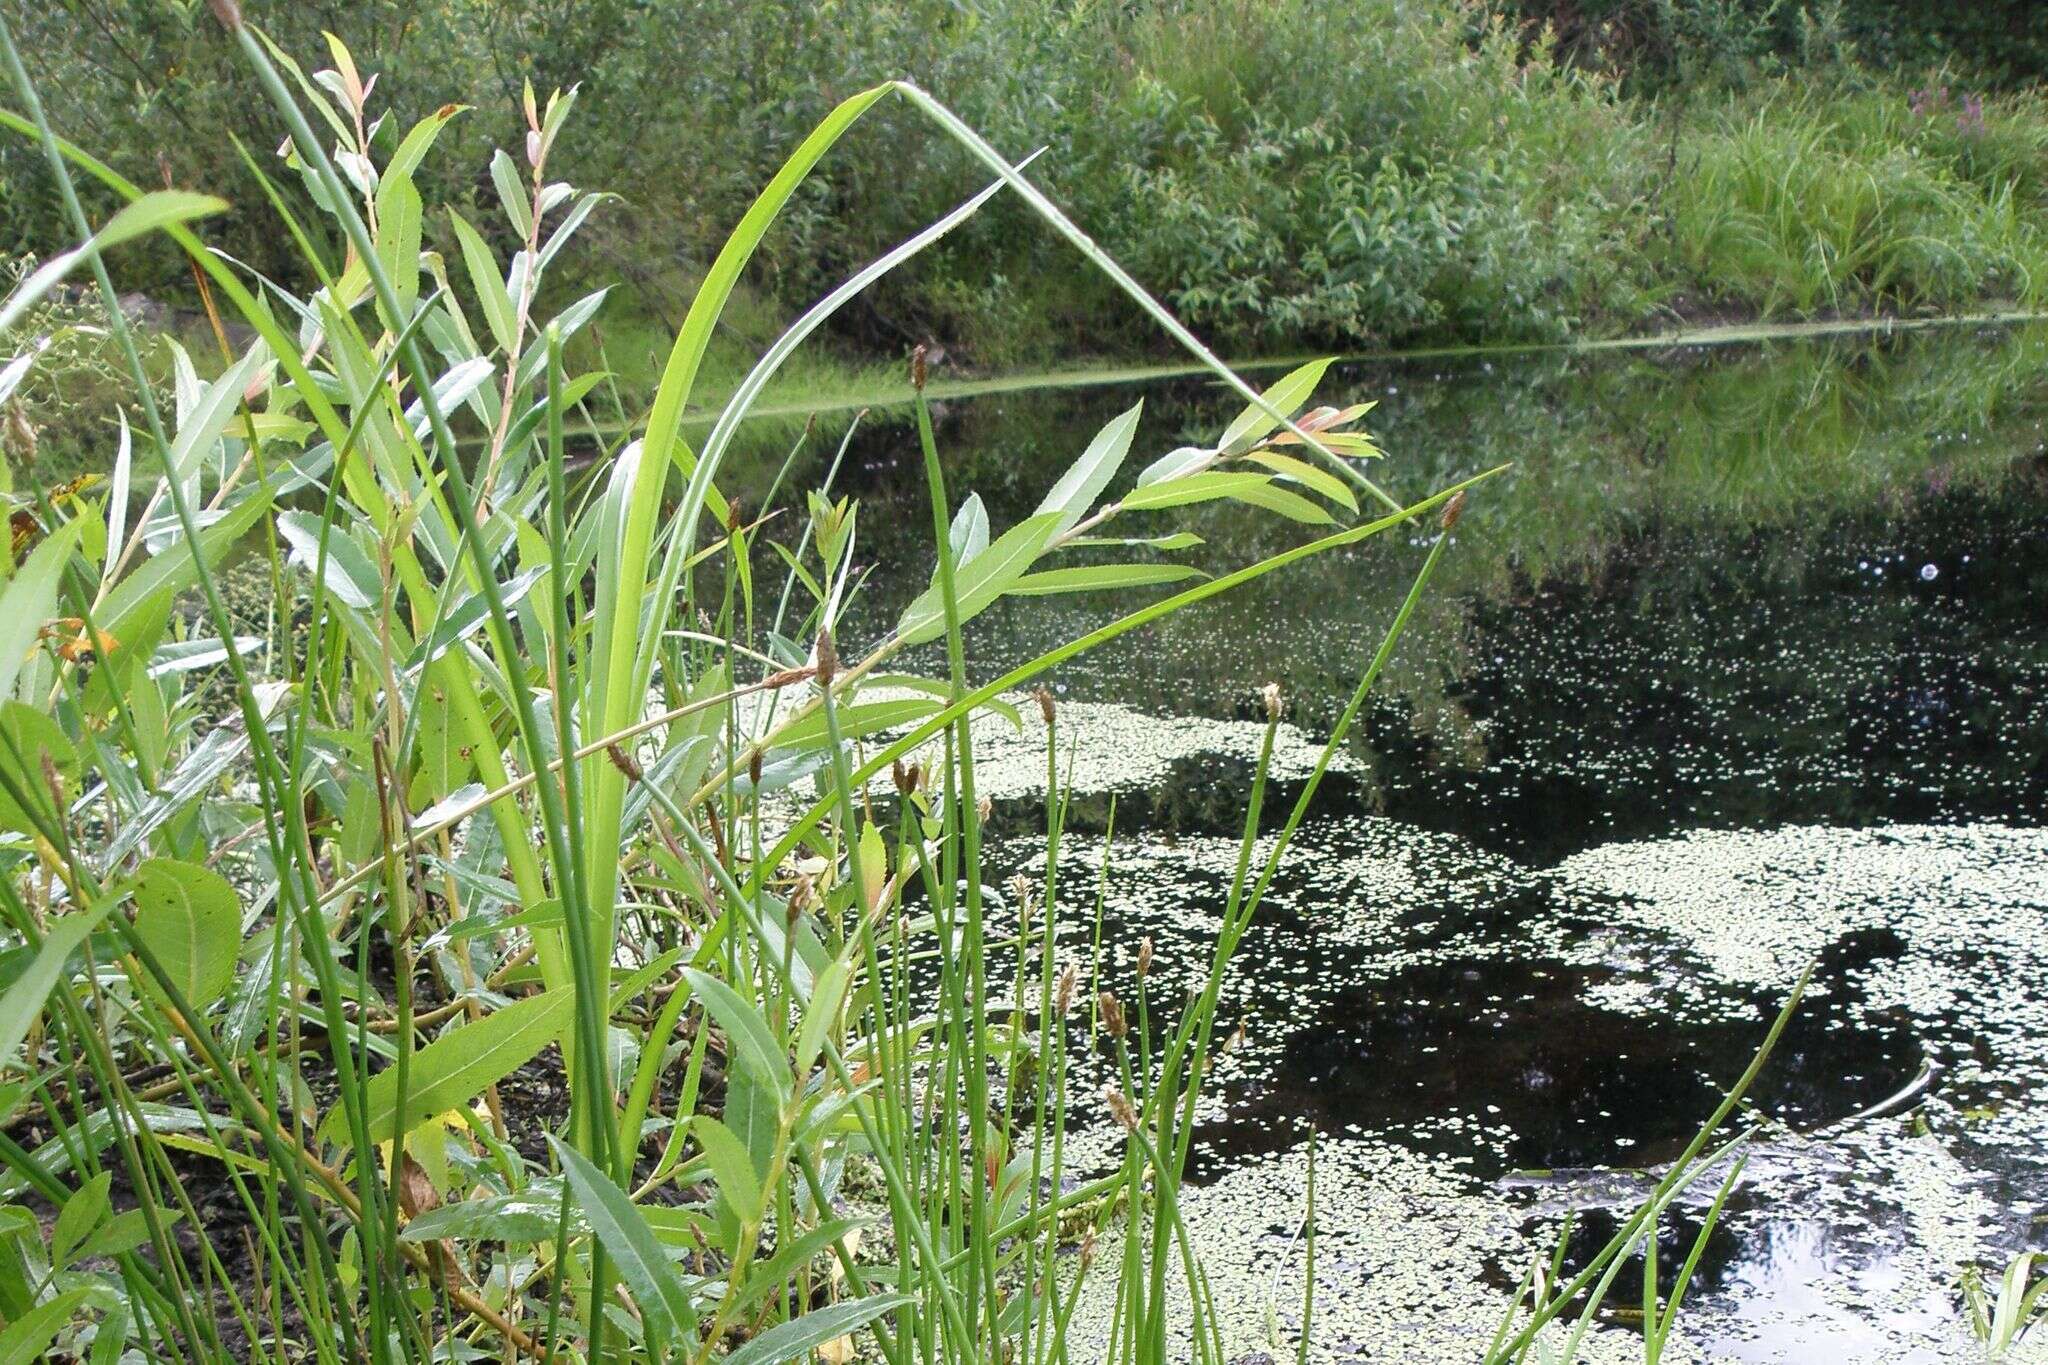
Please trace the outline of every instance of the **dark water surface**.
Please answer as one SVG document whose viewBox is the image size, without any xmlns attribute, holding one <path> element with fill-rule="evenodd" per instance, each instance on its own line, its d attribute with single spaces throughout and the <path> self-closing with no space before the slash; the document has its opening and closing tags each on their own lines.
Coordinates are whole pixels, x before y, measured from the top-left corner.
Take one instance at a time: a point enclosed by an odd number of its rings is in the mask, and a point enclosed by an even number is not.
<svg viewBox="0 0 2048 1365">
<path fill-rule="evenodd" d="M 1814 985 L 1751 1099 L 1763 1132 L 1689 1298 L 1681 1349 L 1713 1359 L 1973 1359 L 1955 1277 L 2035 1244 L 2048 1191 L 2048 954 L 2048 333 L 2010 332 L 1333 373 L 1327 395 L 1379 399 L 1367 423 L 1389 454 L 1374 474 L 1402 499 L 1506 461 L 1517 468 L 1477 490 L 1436 581 L 1237 959 L 1225 1005 L 1247 1038 L 1216 1075 L 1197 1144 L 1191 1208 L 1241 1349 L 1292 1349 L 1300 1301 L 1303 1144 L 1318 1133 L 1318 1358 L 1468 1358 L 1482 1349 L 1514 1284 L 1573 1209 L 1583 1256 L 1641 1194 L 1631 1170 L 1673 1158 L 1746 1064 L 1799 969 L 1818 956 Z M 1231 870 L 1257 735 L 1256 688 L 1278 681 L 1290 705 L 1277 791 L 1290 798 L 1418 568 L 1427 540 L 1406 530 L 1284 571 L 1122 639 L 1052 675 L 1077 752 L 1062 900 L 1072 951 L 1085 957 L 1111 799 L 1117 804 L 1103 925 L 1105 983 L 1127 991 L 1138 940 L 1150 934 L 1172 980 L 1202 970 Z M 1142 395 L 1148 408 L 1132 463 L 1220 429 L 1236 408 L 1202 385 L 1005 399 L 944 413 L 940 433 L 955 491 L 985 498 L 997 531 L 1027 512 L 1097 426 Z M 865 435 L 841 486 L 861 496 L 864 558 L 929 564 L 929 522 L 908 432 Z M 970 630 L 972 669 L 983 678 L 1110 618 L 1131 600 L 1087 596 L 998 602 Z M 1266 514 L 1209 506 L 1152 515 L 1145 533 L 1195 529 L 1205 570 L 1240 566 L 1314 533 Z M 1019 849 L 1042 822 L 1042 738 L 990 735 L 989 779 Z M 876 628 L 923 584 L 875 581 L 856 619 Z M 1641 1358 L 1617 1313 L 1586 1344 L 1596 1358 Z M 1692 1244 L 1695 1206 L 1662 1239 L 1667 1271 Z M 1624 1272 L 1613 1299 L 1640 1304 L 1640 1274 Z"/>
</svg>

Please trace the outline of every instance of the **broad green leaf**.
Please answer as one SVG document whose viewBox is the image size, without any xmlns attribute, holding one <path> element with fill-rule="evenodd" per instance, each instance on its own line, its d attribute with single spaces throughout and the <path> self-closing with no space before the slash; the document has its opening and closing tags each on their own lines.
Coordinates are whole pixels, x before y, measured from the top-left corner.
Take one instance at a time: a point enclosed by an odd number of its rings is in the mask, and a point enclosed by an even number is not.
<svg viewBox="0 0 2048 1365">
<path fill-rule="evenodd" d="M 81 523 L 74 521 L 64 525 L 38 545 L 0 594 L 0 699 L 11 695 L 21 669 L 36 642 L 39 629 L 56 614 L 56 594 L 61 572 L 80 537 Z M 104 618 L 95 613 L 96 622 Z"/>
<path fill-rule="evenodd" d="M 84 1261 L 105 1257 L 116 1257 L 136 1249 L 150 1240 L 151 1234 L 147 1215 L 140 1209 L 129 1209 L 116 1214 L 90 1236 L 77 1250 L 76 1260 Z M 160 1224 L 167 1227 L 180 1219 L 183 1215 L 177 1210 L 158 1210 Z"/>
<path fill-rule="evenodd" d="M 1109 564 L 1058 569 L 1025 575 L 1009 592 L 1015 596 L 1045 595 L 1153 585 L 1202 576 L 1199 571 L 1189 566 L 1170 564 Z"/>
<path fill-rule="evenodd" d="M 694 993 L 725 1032 L 736 1061 L 752 1068 L 760 1079 L 772 1085 L 780 1098 L 787 1099 L 793 1084 L 788 1061 L 759 1011 L 743 999 L 725 982 L 696 968 L 685 968 L 683 973 Z"/>
<path fill-rule="evenodd" d="M 1122 508 L 1127 511 L 1156 509 L 1230 497 L 1240 497 L 1245 490 L 1265 485 L 1271 479 L 1268 475 L 1239 472 L 1209 470 L 1139 487 L 1122 499 Z"/>
<path fill-rule="evenodd" d="M 500 348 L 510 354 L 515 337 L 516 314 L 502 274 L 490 249 L 477 232 L 460 215 L 450 210 L 450 217 L 457 236 L 465 267 L 493 337 Z"/>
<path fill-rule="evenodd" d="M 368 1125 L 372 1141 L 387 1142 L 433 1116 L 461 1106 L 558 1040 L 571 1015 L 574 993 L 557 990 L 528 997 L 476 1020 L 458 1025 L 416 1053 L 410 1058 L 405 1112 L 397 1113 L 397 1072 L 390 1068 L 373 1077 L 366 1088 Z M 345 1113 L 339 1106 L 321 1123 L 320 1136 L 331 1143 L 347 1142 L 349 1130 Z"/>
<path fill-rule="evenodd" d="M 1056 532 L 1062 513 L 1041 513 L 1022 521 L 993 542 L 986 551 L 954 575 L 959 618 L 963 624 L 998 598 L 1027 571 Z M 945 607 L 941 588 L 936 582 L 906 608 L 896 628 L 906 643 L 920 643 L 941 637 L 946 631 Z"/>
<path fill-rule="evenodd" d="M 110 1198 L 111 1171 L 102 1170 L 83 1184 L 66 1199 L 53 1228 L 50 1247 L 53 1266 L 60 1269 L 68 1265 L 74 1252 L 108 1215 L 111 1209 Z"/>
<path fill-rule="evenodd" d="M 1114 418 L 1097 433 L 1083 453 L 1055 484 L 1038 506 L 1038 513 L 1057 513 L 1061 517 L 1053 534 L 1063 533 L 1081 520 L 1116 473 L 1126 456 L 1136 433 L 1143 406 L 1141 401 Z"/>
<path fill-rule="evenodd" d="M 0 1065 L 12 1065 L 16 1052 L 55 985 L 69 957 L 99 924 L 116 900 L 110 895 L 89 909 L 52 919 L 41 943 L 28 967 L 0 998 Z"/>
<path fill-rule="evenodd" d="M 71 786 L 79 771 L 78 754 L 52 717 L 21 702 L 8 701 L 0 705 L 0 773 L 5 775 L 9 786 L 0 786 L 0 828 L 38 834 L 37 823 L 54 824 L 62 817 L 46 779 L 45 759 L 64 782 L 67 796 L 76 795 Z M 10 792 L 9 787 L 19 790 L 29 804 L 25 809 Z"/>
<path fill-rule="evenodd" d="M 240 943 L 240 907 L 232 886 L 216 871 L 193 864 L 158 857 L 142 864 L 134 877 L 135 931 L 189 1005 L 202 1013 L 226 992 L 234 977 Z"/>
<path fill-rule="evenodd" d="M 1290 417 L 1309 399 L 1334 358 L 1322 358 L 1307 363 L 1290 372 L 1264 391 L 1262 397 L 1271 408 Z M 1229 425 L 1217 445 L 1228 454 L 1238 454 L 1249 449 L 1263 437 L 1283 424 L 1280 420 L 1268 415 L 1259 404 L 1251 404 Z"/>
<path fill-rule="evenodd" d="M 29 1362 L 41 1360 L 57 1333 L 71 1322 L 76 1311 L 84 1305 L 92 1289 L 81 1288 L 66 1291 L 40 1304 L 14 1320 L 0 1336 L 0 1362 Z"/>
<path fill-rule="evenodd" d="M 753 1338 L 726 1357 L 725 1365 L 772 1365 L 807 1358 L 813 1350 L 860 1329 L 879 1316 L 911 1302 L 911 1296 L 898 1293 L 881 1293 L 813 1310 L 770 1329 Z"/>
<path fill-rule="evenodd" d="M 113 588 L 95 613 L 97 627 L 120 640 L 128 629 L 141 620 L 155 594 L 164 591 L 181 592 L 198 580 L 191 546 L 181 541 L 142 563 Z M 235 547 L 269 507 L 267 498 L 259 494 L 237 503 L 222 519 L 199 532 L 199 553 L 211 570 Z"/>
<path fill-rule="evenodd" d="M 652 1230 L 624 1192 L 582 1154 L 550 1135 L 549 1140 L 591 1231 L 610 1255 L 639 1307 L 657 1358 L 681 1334 L 694 1334 L 697 1318 L 687 1293 Z"/>
<path fill-rule="evenodd" d="M 721 1193 L 744 1223 L 758 1221 L 764 1206 L 764 1196 L 753 1160 L 745 1145 L 723 1122 L 702 1114 L 690 1118 L 690 1132 L 702 1150 Z"/>
</svg>

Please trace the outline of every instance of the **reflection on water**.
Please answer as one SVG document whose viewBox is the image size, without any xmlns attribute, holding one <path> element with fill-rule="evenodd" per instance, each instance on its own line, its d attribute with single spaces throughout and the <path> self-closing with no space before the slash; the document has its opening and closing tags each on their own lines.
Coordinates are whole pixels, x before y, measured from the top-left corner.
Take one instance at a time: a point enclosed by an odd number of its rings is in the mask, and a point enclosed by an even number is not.
<svg viewBox="0 0 2048 1365">
<path fill-rule="evenodd" d="M 2048 1189 L 2048 1118 L 2032 1111 L 2048 1066 L 2048 580 L 2048 334 L 2015 330 L 1983 336 L 1348 374 L 1391 458 L 1377 473 L 1403 496 L 1508 460 L 1518 468 L 1476 497 L 1429 601 L 1246 943 L 1226 1001 L 1248 1040 L 1219 1067 L 1198 1139 L 1189 1208 L 1224 1294 L 1237 1349 L 1292 1349 L 1304 1135 L 1320 1132 L 1319 1358 L 1430 1359 L 1477 1354 L 1508 1291 L 1574 1208 L 1581 1256 L 1641 1188 L 1627 1169 L 1670 1159 L 1748 1059 L 1789 981 L 1818 953 L 1816 984 L 1753 1098 L 1764 1131 L 1687 1307 L 1686 1350 L 1754 1360 L 1971 1359 L 1953 1288 L 1957 1271 L 2029 1244 Z M 1256 735 L 1255 688 L 1277 679 L 1291 703 L 1282 788 L 1290 789 L 1407 587 L 1421 542 L 1396 535 L 1288 571 L 1124 639 L 1055 675 L 1084 744 L 1067 856 L 1066 952 L 1084 955 L 1110 796 L 1119 803 L 1104 926 L 1106 984 L 1126 983 L 1139 936 L 1154 936 L 1165 973 L 1197 971 L 1228 879 Z M 1022 513 L 1128 394 L 970 405 L 941 425 L 956 493 L 981 492 L 999 528 Z M 856 444 L 865 554 L 884 564 L 928 563 L 908 440 L 882 430 Z M 984 677 L 1106 619 L 1120 604 L 1082 596 L 997 604 L 970 631 L 972 666 Z M 1030 848 L 1044 759 L 1028 708 L 1023 735 L 988 743 L 1000 826 Z M 1300 527 L 1217 507 L 1173 520 L 1204 535 L 1203 567 L 1238 565 L 1298 539 Z M 1231 404 L 1189 386 L 1151 391 L 1139 455 L 1227 421 Z M 923 584 L 910 575 L 874 583 L 853 624 L 875 628 Z M 1936 1080 L 1905 1111 L 1845 1124 L 1932 1066 Z M 1628 1321 L 1620 1315 L 1589 1341 L 1597 1358 L 1629 1358 Z M 1682 1258 L 1698 1225 L 1695 1206 L 1664 1230 L 1666 1266 Z"/>
</svg>

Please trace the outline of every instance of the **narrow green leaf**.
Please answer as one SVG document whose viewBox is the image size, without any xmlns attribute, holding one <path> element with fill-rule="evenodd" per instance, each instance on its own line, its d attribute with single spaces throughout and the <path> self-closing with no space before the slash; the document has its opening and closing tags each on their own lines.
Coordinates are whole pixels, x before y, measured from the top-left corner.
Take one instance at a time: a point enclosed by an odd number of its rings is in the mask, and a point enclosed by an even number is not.
<svg viewBox="0 0 2048 1365">
<path fill-rule="evenodd" d="M 1120 500 L 1125 511 L 1149 510 L 1232 497 L 1241 497 L 1244 491 L 1265 485 L 1270 479 L 1269 475 L 1211 470 L 1174 478 L 1139 487 Z"/>
<path fill-rule="evenodd" d="M 1058 513 L 1060 517 L 1053 534 L 1064 533 L 1084 517 L 1097 497 L 1112 479 L 1126 457 L 1136 433 L 1143 406 L 1142 400 L 1108 423 L 1097 433 L 1083 453 L 1055 484 L 1038 506 L 1038 513 Z"/>
<path fill-rule="evenodd" d="M 582 1154 L 550 1135 L 548 1140 L 562 1166 L 581 1213 L 587 1220 L 593 1233 L 611 1257 L 639 1307 L 657 1356 L 664 1353 L 668 1342 L 695 1331 L 696 1315 L 687 1293 L 655 1235 L 625 1193 Z"/>
<path fill-rule="evenodd" d="M 912 1302 L 909 1294 L 881 1293 L 816 1309 L 772 1328 L 742 1345 L 726 1358 L 726 1365 L 774 1365 L 807 1357 L 811 1351 L 858 1330 L 881 1315 Z"/>
<path fill-rule="evenodd" d="M 963 623 L 995 601 L 1026 573 L 1056 532 L 1062 513 L 1040 513 L 1012 527 L 955 576 L 956 597 L 960 618 Z M 920 643 L 938 638 L 946 630 L 945 609 L 941 592 L 935 583 L 907 607 L 897 625 L 898 634 L 908 643 Z"/>
<path fill-rule="evenodd" d="M 1311 396 L 1334 358 L 1322 358 L 1307 363 L 1288 373 L 1263 392 L 1263 400 L 1274 410 L 1292 416 Z M 1229 426 L 1218 443 L 1219 448 L 1230 454 L 1242 453 L 1282 424 L 1255 403 L 1247 407 Z"/>
<path fill-rule="evenodd" d="M 377 191 L 378 219 L 375 245 L 380 259 L 397 295 L 401 311 L 409 317 L 418 298 L 423 204 L 409 174 L 392 175 L 387 167 Z"/>
<path fill-rule="evenodd" d="M 725 982 L 695 968 L 685 968 L 683 973 L 696 995 L 724 1031 L 738 1061 L 754 1069 L 760 1079 L 773 1086 L 777 1095 L 786 1100 L 793 1086 L 789 1063 L 759 1011 L 744 1000 Z"/>
<path fill-rule="evenodd" d="M 59 1331 L 71 1322 L 75 1311 L 83 1305 L 93 1290 L 82 1288 L 61 1293 L 21 1315 L 0 1334 L 0 1362 L 28 1362 L 40 1360 Z"/>
<path fill-rule="evenodd" d="M 405 1113 L 397 1113 L 397 1073 L 389 1068 L 371 1079 L 367 1087 L 368 1125 L 372 1141 L 387 1142 L 433 1116 L 461 1106 L 558 1040 L 570 1017 L 574 994 L 567 991 L 546 991 L 454 1028 L 420 1050 L 410 1059 Z M 320 1136 L 331 1143 L 344 1141 L 348 1130 L 344 1113 L 338 1106 L 321 1124 Z"/>
<path fill-rule="evenodd" d="M 944 698 L 899 698 L 839 707 L 837 716 L 842 738 L 853 738 L 917 722 L 944 705 Z M 776 740 L 776 749 L 808 748 L 826 745 L 829 740 L 829 731 L 821 710 L 787 728 Z"/>
<path fill-rule="evenodd" d="M 495 150 L 490 169 L 492 178 L 508 220 L 521 240 L 531 237 L 533 225 L 527 189 L 517 165 L 503 147 Z"/>
<path fill-rule="evenodd" d="M 55 985 L 68 958 L 103 919 L 115 900 L 111 895 L 87 910 L 62 916 L 52 920 L 32 962 L 0 999 L 0 1065 L 13 1064 L 16 1052 Z"/>
<path fill-rule="evenodd" d="M 1202 576 L 1198 570 L 1188 566 L 1172 564 L 1108 564 L 1057 569 L 1025 575 L 1010 590 L 1010 596 L 1044 595 L 1153 585 Z"/>
<path fill-rule="evenodd" d="M 852 969 L 848 954 L 853 950 L 850 945 L 847 952 L 832 961 L 816 979 L 797 1042 L 795 1055 L 798 1075 L 807 1072 L 823 1049 L 827 1033 L 840 1008 L 850 983 Z M 880 832 L 870 823 L 863 838 L 863 877 L 877 883 L 886 873 L 886 867 L 877 872 L 870 866 L 870 859 L 881 852 Z M 872 836 L 873 851 L 867 847 L 870 841 L 868 836 Z"/>
<path fill-rule="evenodd" d="M 1246 459 L 1276 473 L 1282 478 L 1301 484 L 1355 513 L 1358 509 L 1357 500 L 1345 483 L 1327 470 L 1313 466 L 1293 457 L 1274 453 L 1268 449 L 1250 453 Z"/>
<path fill-rule="evenodd" d="M 450 217 L 455 230 L 466 270 L 493 337 L 500 348 L 509 354 L 514 348 L 516 314 L 501 271 L 489 247 L 475 230 L 457 213 L 451 210 Z"/>
<path fill-rule="evenodd" d="M 1296 521 L 1311 524 L 1330 524 L 1336 520 L 1324 507 L 1298 494 L 1275 486 L 1269 482 L 1231 492 L 1228 496 L 1233 500 L 1272 511 Z"/>
<path fill-rule="evenodd" d="M 151 598 L 162 591 L 181 592 L 198 580 L 191 547 L 181 541 L 142 563 L 113 588 L 95 613 L 97 626 L 119 640 L 148 613 Z M 199 553 L 210 568 L 217 567 L 269 507 L 268 498 L 260 494 L 241 501 L 220 520 L 199 533 Z"/>
<path fill-rule="evenodd" d="M 61 572 L 80 537 L 83 524 L 75 521 L 66 524 L 36 547 L 0 594 L 0 699 L 11 695 L 19 673 L 36 641 L 39 629 L 56 613 L 56 594 Z M 96 622 L 105 619 L 95 612 Z"/>
<path fill-rule="evenodd" d="M 173 189 L 149 193 L 121 208 L 84 246 L 52 256 L 17 287 L 0 306 L 0 332 L 5 332 L 77 267 L 88 262 L 95 255 L 150 232 L 221 212 L 230 207 L 225 200 Z"/>
<path fill-rule="evenodd" d="M 382 586 L 374 564 L 341 524 L 329 528 L 325 553 L 325 577 L 327 590 L 344 605 L 359 609 L 373 608 L 381 599 Z M 276 521 L 278 531 L 290 547 L 289 561 L 311 573 L 321 562 L 320 532 L 322 519 L 307 511 L 281 512 Z"/>
<path fill-rule="evenodd" d="M 111 1171 L 103 1170 L 89 1179 L 67 1198 L 57 1217 L 52 1233 L 51 1252 L 53 1266 L 60 1269 L 69 1265 L 73 1254 L 110 1212 L 110 1195 Z"/>
<path fill-rule="evenodd" d="M 194 1010 L 203 1011 L 221 997 L 234 979 L 240 942 L 240 907 L 232 886 L 219 873 L 198 865 L 158 857 L 142 864 L 134 878 L 135 931 Z"/>
<path fill-rule="evenodd" d="M 455 116 L 467 110 L 469 106 L 448 104 L 417 122 L 407 134 L 383 171 L 384 180 L 397 176 L 410 177 L 421 164 L 439 134 Z"/>
<path fill-rule="evenodd" d="M 760 1218 L 765 1198 L 753 1159 L 747 1147 L 724 1123 L 700 1113 L 690 1119 L 690 1131 L 702 1150 L 721 1192 L 743 1222 L 752 1223 Z"/>
</svg>

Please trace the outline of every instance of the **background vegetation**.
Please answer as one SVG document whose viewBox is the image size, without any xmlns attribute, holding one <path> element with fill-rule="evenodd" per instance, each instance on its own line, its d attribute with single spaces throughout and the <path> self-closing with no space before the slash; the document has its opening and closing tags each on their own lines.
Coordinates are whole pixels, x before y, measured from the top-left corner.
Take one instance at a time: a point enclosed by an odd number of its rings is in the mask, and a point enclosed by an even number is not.
<svg viewBox="0 0 2048 1365">
<path fill-rule="evenodd" d="M 575 182 L 619 191 L 589 225 L 603 247 L 556 284 L 565 297 L 617 282 L 603 321 L 625 342 L 672 332 L 695 281 L 759 184 L 837 99 L 883 75 L 904 75 L 940 93 L 1011 156 L 1046 148 L 1032 173 L 1103 245 L 1206 335 L 1237 350 L 1534 339 L 1634 330 L 1676 316 L 1787 316 L 2039 302 L 2048 278 L 2048 238 L 2039 227 L 2048 163 L 2048 111 L 2030 88 L 2048 68 L 2048 38 L 2022 0 L 1964 6 L 1849 0 L 1413 0 L 1090 3 L 1056 0 L 717 3 L 713 0 L 368 0 L 360 5 L 253 3 L 249 13 L 288 50 L 318 50 L 321 29 L 345 29 L 388 117 L 378 147 L 451 98 L 472 107 L 450 125 L 422 191 L 478 220 L 491 197 L 487 149 L 518 137 L 517 83 L 582 87 L 583 132 L 560 169 Z M 237 206 L 222 243 L 259 270 L 304 285 L 243 158 L 275 165 L 258 93 L 201 5 L 154 0 L 58 0 L 23 14 L 24 46 L 58 122 L 139 182 L 214 186 Z M 899 348 L 928 338 L 985 367 L 1157 350 L 1138 318 L 1013 204 L 999 200 L 912 270 L 874 290 L 835 325 L 844 338 Z M 969 165 L 944 139 L 897 112 L 848 141 L 830 175 L 805 186 L 751 268 L 727 337 L 764 337 L 842 274 L 946 211 L 970 185 Z M 30 146 L 0 145 L 0 250 L 49 254 L 50 186 Z M 189 269 L 165 248 L 127 266 L 123 286 L 170 297 L 189 289 Z M 445 215 L 427 224 L 428 243 L 452 259 L 457 250 Z"/>
</svg>

